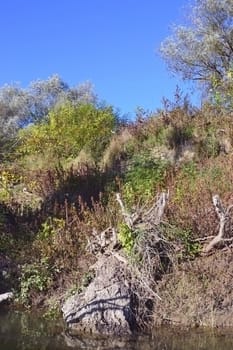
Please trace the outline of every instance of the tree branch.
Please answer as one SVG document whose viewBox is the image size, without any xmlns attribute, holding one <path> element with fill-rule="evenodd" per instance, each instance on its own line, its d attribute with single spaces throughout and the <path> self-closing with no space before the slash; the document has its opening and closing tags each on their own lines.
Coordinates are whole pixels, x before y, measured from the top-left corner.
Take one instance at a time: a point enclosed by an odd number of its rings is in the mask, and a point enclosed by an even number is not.
<svg viewBox="0 0 233 350">
<path fill-rule="evenodd" d="M 224 230 L 225 226 L 228 216 L 229 211 L 230 211 L 233 206 L 232 205 L 230 206 L 226 209 L 224 208 L 218 195 L 214 195 L 212 199 L 215 210 L 219 218 L 220 223 L 219 226 L 219 231 L 217 235 L 210 241 L 208 245 L 203 248 L 203 252 L 206 253 L 207 253 L 215 246 L 222 241 L 226 241 L 227 240 L 223 238 L 224 234 Z"/>
</svg>

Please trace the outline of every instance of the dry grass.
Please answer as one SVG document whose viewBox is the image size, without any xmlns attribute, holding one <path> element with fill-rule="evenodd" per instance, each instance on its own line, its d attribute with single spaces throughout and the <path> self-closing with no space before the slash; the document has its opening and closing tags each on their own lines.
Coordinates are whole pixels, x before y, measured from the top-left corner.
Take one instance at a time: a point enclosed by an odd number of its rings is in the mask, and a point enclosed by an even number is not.
<svg viewBox="0 0 233 350">
<path fill-rule="evenodd" d="M 231 283 L 232 275 L 232 250 L 230 249 L 227 251 L 219 252 L 212 256 L 199 258 L 192 262 L 186 262 L 179 266 L 172 274 L 165 276 L 163 280 L 159 283 L 158 291 L 163 301 L 157 301 L 155 307 L 154 322 L 158 324 L 165 323 L 177 325 L 194 326 L 220 327 L 233 325 L 232 306 L 231 307 L 232 293 Z"/>
<path fill-rule="evenodd" d="M 117 162 L 120 162 L 120 160 L 125 157 L 123 156 L 127 153 L 126 149 L 129 142 L 133 142 L 134 137 L 133 136 L 128 128 L 124 128 L 118 135 L 113 136 L 113 137 L 110 142 L 110 143 L 104 153 L 100 163 L 101 168 L 105 170 L 107 169 L 114 168 Z"/>
<path fill-rule="evenodd" d="M 203 236 L 215 234 L 218 225 L 218 221 L 212 204 L 212 196 L 218 194 L 222 200 L 226 207 L 233 203 L 232 189 L 233 177 L 232 166 L 233 158 L 233 154 L 228 155 L 221 155 L 217 158 L 207 159 L 199 164 L 191 162 L 183 165 L 174 176 L 170 185 L 171 193 L 171 200 L 169 203 L 167 214 L 169 220 L 184 228 L 191 228 L 195 235 L 203 237 Z"/>
</svg>

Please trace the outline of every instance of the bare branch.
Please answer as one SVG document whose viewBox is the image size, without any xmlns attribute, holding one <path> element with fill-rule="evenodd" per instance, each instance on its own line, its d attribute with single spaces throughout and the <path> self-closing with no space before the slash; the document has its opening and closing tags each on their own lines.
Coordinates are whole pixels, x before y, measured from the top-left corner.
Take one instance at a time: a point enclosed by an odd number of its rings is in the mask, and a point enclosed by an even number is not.
<svg viewBox="0 0 233 350">
<path fill-rule="evenodd" d="M 165 207 L 167 203 L 169 196 L 169 192 L 165 193 L 166 192 L 162 192 L 155 203 L 143 216 L 143 221 L 149 221 L 153 220 L 153 224 L 155 225 L 159 225 L 161 221 L 162 217 L 164 213 Z"/>
<path fill-rule="evenodd" d="M 126 210 L 120 196 L 120 193 L 117 193 L 116 195 L 116 199 L 119 204 L 121 208 L 122 214 L 124 218 L 126 224 L 127 224 L 129 228 L 132 228 L 133 224 L 133 221 L 131 216 Z"/>
<path fill-rule="evenodd" d="M 215 210 L 219 218 L 220 222 L 219 227 L 219 231 L 217 235 L 211 240 L 207 246 L 203 248 L 203 252 L 206 253 L 208 253 L 214 246 L 222 241 L 226 241 L 223 238 L 224 234 L 224 230 L 227 219 L 227 215 L 232 206 L 228 207 L 227 211 L 223 206 L 221 201 L 218 195 L 214 195 L 212 199 Z"/>
</svg>

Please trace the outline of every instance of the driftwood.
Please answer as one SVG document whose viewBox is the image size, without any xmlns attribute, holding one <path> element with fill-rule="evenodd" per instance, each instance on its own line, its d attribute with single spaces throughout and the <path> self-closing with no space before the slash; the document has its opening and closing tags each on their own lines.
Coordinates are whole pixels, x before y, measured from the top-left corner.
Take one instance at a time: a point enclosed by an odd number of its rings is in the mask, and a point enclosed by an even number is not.
<svg viewBox="0 0 233 350">
<path fill-rule="evenodd" d="M 94 254 L 97 254 L 102 251 L 106 249 L 107 247 L 112 248 L 117 244 L 117 234 L 115 228 L 111 226 L 99 233 L 95 228 L 93 228 L 91 234 L 91 238 L 88 239 L 88 243 L 86 247 L 87 250 Z"/>
<path fill-rule="evenodd" d="M 169 197 L 169 192 L 165 193 L 166 192 L 162 192 L 157 198 L 152 206 L 147 210 L 146 211 L 143 207 L 139 209 L 135 213 L 131 214 L 129 214 L 126 210 L 122 201 L 119 193 L 116 194 L 116 198 L 121 208 L 122 214 L 124 218 L 125 222 L 130 229 L 134 228 L 139 223 L 144 223 L 150 225 L 156 226 L 160 224 L 161 222 L 162 217 L 164 213 L 165 207 Z"/>
<path fill-rule="evenodd" d="M 168 198 L 168 193 L 160 193 L 151 206 L 138 207 L 135 211 L 131 213 L 127 210 L 119 193 L 116 193 L 116 200 L 119 205 L 121 219 L 128 226 L 134 237 L 132 252 L 132 256 L 126 255 L 121 243 L 117 240 L 117 228 L 111 225 L 101 232 L 93 227 L 88 242 L 87 249 L 96 255 L 97 260 L 91 267 L 94 272 L 94 276 L 92 282 L 81 293 L 77 293 L 68 299 L 65 303 L 62 309 L 64 318 L 67 323 L 69 328 L 79 332 L 86 332 L 102 334 L 129 335 L 142 328 L 147 328 L 152 318 L 152 310 L 151 303 L 154 298 L 161 300 L 160 296 L 156 292 L 156 279 L 161 268 L 161 259 L 165 257 L 168 244 L 162 236 L 159 228 Z"/>
<path fill-rule="evenodd" d="M 213 204 L 217 215 L 219 219 L 219 232 L 213 239 L 212 236 L 205 238 L 207 239 L 211 237 L 212 238 L 210 242 L 203 248 L 203 253 L 207 253 L 211 251 L 216 245 L 222 242 L 229 242 L 233 241 L 233 238 L 224 238 L 225 225 L 229 219 L 229 215 L 230 211 L 233 207 L 233 205 L 230 205 L 226 210 L 224 207 L 218 195 L 214 195 L 212 198 Z"/>
<path fill-rule="evenodd" d="M 126 225 L 134 232 L 140 232 L 135 242 L 134 253 L 141 256 L 141 266 L 139 267 L 135 265 L 130 267 L 133 269 L 132 273 L 137 280 L 140 281 L 141 287 L 148 290 L 149 294 L 153 294 L 160 298 L 156 293 L 152 292 L 152 288 L 145 281 L 147 279 L 154 282 L 153 276 L 155 271 L 160 263 L 160 254 L 167 255 L 170 248 L 169 244 L 165 238 L 162 235 L 159 228 L 169 196 L 168 192 L 163 192 L 158 195 L 153 203 L 149 208 L 144 206 L 139 208 L 132 213 L 128 212 L 119 193 L 116 194 L 116 200 L 119 204 L 122 216 Z M 87 249 L 96 255 L 101 254 L 106 254 L 114 256 L 120 261 L 125 263 L 129 267 L 129 259 L 125 257 L 123 251 L 116 253 L 115 246 L 118 250 L 119 248 L 117 237 L 117 231 L 114 227 L 110 226 L 101 232 L 98 232 L 94 227 L 91 236 L 88 242 Z"/>
<path fill-rule="evenodd" d="M 117 200 L 121 208 L 122 215 L 127 226 L 132 230 L 139 233 L 134 245 L 134 255 L 140 257 L 140 263 L 131 261 L 131 264 L 128 264 L 131 274 L 131 283 L 134 293 L 137 297 L 139 304 L 140 313 L 145 311 L 145 300 L 150 299 L 157 298 L 161 300 L 160 296 L 155 292 L 156 288 L 156 281 L 155 276 L 160 274 L 161 262 L 161 258 L 167 256 L 169 261 L 168 253 L 170 249 L 170 246 L 166 239 L 162 236 L 159 226 L 161 223 L 162 219 L 169 196 L 169 193 L 163 192 L 157 196 L 153 204 L 149 209 L 144 207 L 139 208 L 135 213 L 129 214 L 125 208 L 119 193 L 117 195 Z"/>
<path fill-rule="evenodd" d="M 0 294 L 0 303 L 5 302 L 3 301 L 7 301 L 13 298 L 13 293 L 11 292 L 5 292 L 7 293 Z"/>
<path fill-rule="evenodd" d="M 152 206 L 149 209 L 144 207 L 139 208 L 138 210 L 131 214 L 126 209 L 119 193 L 116 194 L 116 201 L 118 202 L 121 209 L 121 213 L 124 219 L 125 223 L 130 229 L 135 230 L 142 228 L 149 229 L 158 226 L 161 222 L 162 218 L 169 195 L 169 193 L 162 192 L 156 199 Z M 86 249 L 92 253 L 97 254 L 106 250 L 107 247 L 111 251 L 113 247 L 117 245 L 118 242 L 117 237 L 117 231 L 115 227 L 110 226 L 101 232 L 98 232 L 95 227 L 92 229 L 91 236 L 88 240 L 88 243 Z"/>
<path fill-rule="evenodd" d="M 124 218 L 125 222 L 129 228 L 132 228 L 134 224 L 137 220 L 138 219 L 138 215 L 136 213 L 136 217 L 133 213 L 133 215 L 131 215 L 127 212 L 123 203 L 120 196 L 120 193 L 117 193 L 116 195 L 116 199 L 119 204 L 121 208 L 122 214 Z"/>
</svg>

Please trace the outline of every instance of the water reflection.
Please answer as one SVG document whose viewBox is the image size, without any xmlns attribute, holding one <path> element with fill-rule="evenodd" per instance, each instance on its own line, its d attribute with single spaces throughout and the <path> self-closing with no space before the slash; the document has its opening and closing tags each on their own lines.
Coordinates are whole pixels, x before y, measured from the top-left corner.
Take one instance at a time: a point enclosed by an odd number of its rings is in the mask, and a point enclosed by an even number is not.
<svg viewBox="0 0 233 350">
<path fill-rule="evenodd" d="M 179 329 L 163 328 L 155 331 L 153 335 L 134 337 L 126 339 L 110 337 L 96 337 L 78 336 L 67 332 L 64 328 L 62 321 L 47 321 L 35 313 L 9 312 L 0 311 L 0 350 L 66 350 L 70 349 L 79 350 L 111 350 L 115 349 L 134 350 L 233 350 L 233 329 L 223 330 L 216 332 L 196 330 L 194 331 L 182 331 Z"/>
<path fill-rule="evenodd" d="M 204 330 L 199 329 L 195 330 L 184 331 L 177 329 L 160 329 L 158 333 L 152 337 L 151 344 L 154 340 L 154 345 L 148 349 L 171 350 L 233 350 L 233 333 L 230 329 L 222 331 Z"/>
<path fill-rule="evenodd" d="M 0 350 L 30 350 L 34 349 L 37 350 L 67 349 L 67 347 L 60 347 L 60 340 L 62 340 L 61 331 L 61 324 L 48 322 L 41 317 L 33 313 L 11 312 L 4 312 L 0 311 Z"/>
<path fill-rule="evenodd" d="M 123 340 L 111 338 L 106 339 L 78 338 L 67 334 L 65 338 L 67 345 L 76 349 L 98 349 L 105 350 L 116 349 L 139 350 L 233 350 L 233 335 L 232 330 L 228 330 L 228 332 L 220 333 L 221 332 L 216 333 L 204 331 L 180 331 L 168 329 L 160 329 L 151 336 L 140 336 L 133 339 Z"/>
</svg>

